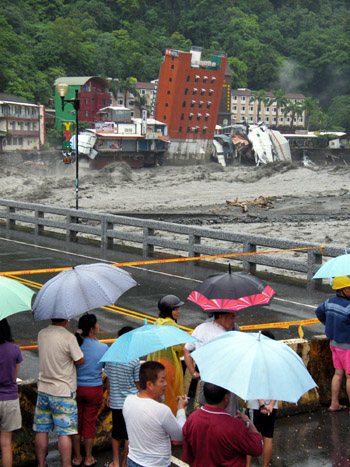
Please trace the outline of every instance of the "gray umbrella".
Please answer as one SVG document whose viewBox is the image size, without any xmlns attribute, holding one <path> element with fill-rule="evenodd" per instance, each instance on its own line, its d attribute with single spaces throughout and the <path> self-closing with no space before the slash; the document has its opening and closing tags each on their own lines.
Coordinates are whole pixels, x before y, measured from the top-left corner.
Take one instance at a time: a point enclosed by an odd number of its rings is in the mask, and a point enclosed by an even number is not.
<svg viewBox="0 0 350 467">
<path fill-rule="evenodd" d="M 32 308 L 34 315 L 34 321 L 50 319 L 70 319 L 92 309 L 108 305 L 114 304 L 122 294 L 137 284 L 128 272 L 114 266 L 102 263 L 93 263 L 95 264 L 80 265 L 61 272 L 44 284 L 35 299 Z"/>
</svg>

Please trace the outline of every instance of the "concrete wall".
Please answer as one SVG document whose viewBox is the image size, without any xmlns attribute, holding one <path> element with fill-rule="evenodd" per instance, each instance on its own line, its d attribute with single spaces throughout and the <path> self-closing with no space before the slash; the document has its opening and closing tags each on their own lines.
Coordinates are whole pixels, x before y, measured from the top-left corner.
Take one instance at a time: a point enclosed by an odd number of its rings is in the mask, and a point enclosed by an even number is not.
<svg viewBox="0 0 350 467">
<path fill-rule="evenodd" d="M 314 336 L 310 342 L 304 339 L 294 339 L 283 341 L 288 345 L 293 348 L 303 360 L 305 364 L 318 386 L 318 388 L 310 391 L 303 396 L 299 401 L 298 405 L 282 402 L 280 402 L 278 416 L 283 416 L 289 414 L 305 412 L 316 409 L 321 404 L 329 404 L 330 400 L 330 395 L 331 379 L 334 373 L 331 354 L 329 347 L 329 342 L 323 334 L 319 336 Z M 32 425 L 37 394 L 36 389 L 36 382 L 33 380 L 28 380 L 19 384 L 19 391 L 23 423 L 22 429 L 13 433 L 14 467 L 18 467 L 35 465 L 34 434 L 32 430 Z M 112 419 L 110 410 L 106 405 L 107 395 L 105 379 L 104 384 L 104 401 L 97 420 L 96 431 L 95 446 L 101 448 L 105 445 L 110 446 L 111 440 Z M 345 388 L 343 388 L 341 394 L 341 398 L 346 398 Z"/>
</svg>

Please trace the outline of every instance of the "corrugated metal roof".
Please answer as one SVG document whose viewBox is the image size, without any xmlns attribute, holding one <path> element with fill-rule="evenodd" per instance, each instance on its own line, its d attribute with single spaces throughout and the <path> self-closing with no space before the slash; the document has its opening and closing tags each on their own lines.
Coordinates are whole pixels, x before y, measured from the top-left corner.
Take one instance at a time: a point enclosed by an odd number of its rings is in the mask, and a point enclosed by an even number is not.
<svg viewBox="0 0 350 467">
<path fill-rule="evenodd" d="M 36 105 L 21 97 L 16 96 L 11 94 L 1 93 L 0 94 L 0 100 L 5 102 L 12 103 L 20 103 L 27 104 Z"/>
<path fill-rule="evenodd" d="M 84 85 L 91 79 L 95 78 L 100 79 L 100 80 L 105 82 L 106 86 L 110 87 L 109 86 L 107 80 L 98 76 L 85 76 L 81 77 L 61 77 L 56 79 L 53 86 L 57 86 L 57 84 L 66 83 L 64 84 L 73 85 L 80 85 L 80 86 Z"/>
</svg>

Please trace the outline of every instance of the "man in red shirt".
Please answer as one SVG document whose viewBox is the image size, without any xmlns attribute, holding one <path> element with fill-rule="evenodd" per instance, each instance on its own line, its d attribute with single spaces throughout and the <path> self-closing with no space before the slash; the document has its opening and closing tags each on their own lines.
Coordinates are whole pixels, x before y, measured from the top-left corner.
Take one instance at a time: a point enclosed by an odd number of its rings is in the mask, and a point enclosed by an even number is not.
<svg viewBox="0 0 350 467">
<path fill-rule="evenodd" d="M 263 447 L 262 437 L 248 417 L 239 412 L 237 417 L 233 417 L 225 408 L 228 404 L 230 393 L 225 389 L 210 383 L 204 383 L 204 394 L 207 404 L 191 414 L 183 427 L 183 460 L 194 467 L 242 467 L 246 467 L 246 454 L 255 457 L 261 455 Z"/>
</svg>

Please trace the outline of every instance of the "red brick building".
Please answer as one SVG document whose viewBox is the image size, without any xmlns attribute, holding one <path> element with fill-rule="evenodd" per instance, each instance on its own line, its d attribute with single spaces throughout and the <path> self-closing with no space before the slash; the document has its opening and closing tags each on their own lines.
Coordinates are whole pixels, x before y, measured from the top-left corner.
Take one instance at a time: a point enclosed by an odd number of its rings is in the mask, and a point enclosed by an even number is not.
<svg viewBox="0 0 350 467">
<path fill-rule="evenodd" d="M 70 104 L 66 104 L 63 112 L 62 110 L 61 103 L 61 99 L 57 92 L 56 85 L 63 83 L 68 84 L 68 92 L 65 99 L 75 99 L 75 90 L 78 89 L 78 96 L 80 100 L 79 121 L 85 121 L 92 125 L 96 120 L 96 113 L 102 108 L 111 104 L 111 95 L 108 82 L 102 78 L 94 76 L 89 76 L 87 77 L 62 77 L 55 80 L 55 98 L 56 120 L 56 128 L 61 128 L 61 121 L 75 121 L 75 117 L 72 113 L 74 107 Z"/>
<path fill-rule="evenodd" d="M 193 47 L 190 52 L 185 52 L 167 49 L 165 53 L 164 61 L 161 66 L 158 88 L 156 92 L 155 118 L 167 124 L 168 128 L 168 133 L 172 142 L 170 149 L 174 146 L 175 141 L 181 141 L 212 140 L 217 121 L 223 87 L 227 58 L 219 55 L 213 55 L 210 60 L 201 61 L 201 48 Z M 198 151 L 195 144 L 191 150 Z M 177 146 L 177 151 L 182 150 Z M 206 150 L 203 146 L 200 150 Z M 188 152 L 188 146 L 185 151 Z"/>
</svg>

